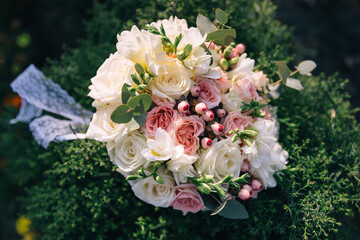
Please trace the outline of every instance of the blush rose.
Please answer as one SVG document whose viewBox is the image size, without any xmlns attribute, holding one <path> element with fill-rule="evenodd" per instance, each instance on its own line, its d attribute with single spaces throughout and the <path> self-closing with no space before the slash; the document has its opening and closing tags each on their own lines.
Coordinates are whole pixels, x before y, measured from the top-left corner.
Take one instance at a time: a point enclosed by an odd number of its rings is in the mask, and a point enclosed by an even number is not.
<svg viewBox="0 0 360 240">
<path fill-rule="evenodd" d="M 186 154 L 190 155 L 194 155 L 199 147 L 199 135 L 204 132 L 205 123 L 203 119 L 202 119 L 197 116 L 194 115 L 190 116 L 184 116 L 177 119 L 172 126 L 171 133 L 172 138 L 175 144 L 180 144 L 184 146 L 184 150 Z"/>
<path fill-rule="evenodd" d="M 252 123 L 252 117 L 243 115 L 240 112 L 236 111 L 232 111 L 234 112 L 230 112 L 226 117 L 222 119 L 221 123 L 224 127 L 225 131 L 225 133 L 229 133 L 228 132 L 236 129 L 243 130 L 244 130 L 249 127 Z"/>
<path fill-rule="evenodd" d="M 168 132 L 170 131 L 170 128 L 174 121 L 176 121 L 180 115 L 179 115 L 178 111 L 174 110 L 173 109 L 172 105 L 166 104 L 159 106 L 152 109 L 151 111 L 147 113 L 147 117 L 142 129 L 149 138 L 154 138 L 157 128 L 161 128 Z"/>
<path fill-rule="evenodd" d="M 176 186 L 175 189 L 175 196 L 173 200 L 172 200 L 170 204 L 174 209 L 182 211 L 185 216 L 188 212 L 190 212 L 195 213 L 205 208 L 203 200 L 201 196 L 197 191 L 196 186 L 192 184 L 181 184 L 183 185 Z"/>
<path fill-rule="evenodd" d="M 199 102 L 203 102 L 207 105 L 208 109 L 211 109 L 218 106 L 221 100 L 220 90 L 216 86 L 215 82 L 209 79 L 203 78 L 201 78 L 201 77 L 197 79 L 197 86 L 200 87 L 201 91 L 199 97 Z"/>
</svg>

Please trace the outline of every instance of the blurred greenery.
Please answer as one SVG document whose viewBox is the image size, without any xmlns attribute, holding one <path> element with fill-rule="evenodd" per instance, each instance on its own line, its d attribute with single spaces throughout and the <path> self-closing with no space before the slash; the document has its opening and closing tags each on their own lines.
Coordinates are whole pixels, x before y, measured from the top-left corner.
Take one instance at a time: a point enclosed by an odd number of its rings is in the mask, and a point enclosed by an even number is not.
<svg viewBox="0 0 360 240">
<path fill-rule="evenodd" d="M 130 188 L 108 159 L 104 144 L 91 140 L 51 143 L 47 152 L 37 145 L 29 132 L 26 124 L 9 125 L 8 120 L 16 116 L 18 104 L 15 97 L 8 99 L 9 107 L 4 108 L 0 120 L 0 228 L 0 239 L 19 239 L 14 227 L 15 219 L 21 215 L 26 215 L 33 221 L 31 226 L 39 239 L 213 239 L 221 238 L 238 239 L 359 239 L 360 163 L 359 126 L 354 117 L 355 110 L 351 108 L 348 95 L 344 89 L 347 83 L 337 75 L 328 77 L 320 73 L 320 76 L 302 79 L 306 88 L 300 92 L 285 88 L 281 97 L 273 103 L 279 107 L 278 116 L 285 123 L 281 125 L 280 140 L 290 155 L 288 168 L 278 178 L 278 187 L 261 192 L 258 199 L 244 202 L 251 218 L 245 221 L 228 220 L 217 216 L 211 218 L 208 213 L 190 214 L 184 217 L 178 210 L 155 208 L 142 202 L 135 197 Z M 150 0 L 146 1 L 115 0 L 84 7 L 92 10 L 84 15 L 88 20 L 85 25 L 73 22 L 83 27 L 82 40 L 76 41 L 76 47 L 66 47 L 59 59 L 48 61 L 43 69 L 45 74 L 57 82 L 85 107 L 91 110 L 91 99 L 87 97 L 89 81 L 106 57 L 115 50 L 116 34 L 134 24 L 142 26 L 149 22 L 168 17 L 173 14 L 186 19 L 192 27 L 199 12 L 213 19 L 215 8 L 219 7 L 230 13 L 229 24 L 238 30 L 238 41 L 245 43 L 250 56 L 256 59 L 256 63 L 272 78 L 276 73 L 275 60 L 287 60 L 294 64 L 292 31 L 275 19 L 275 7 L 269 0 L 254 0 L 204 1 L 197 0 L 183 1 Z M 34 41 L 30 40 L 29 48 Z"/>
</svg>

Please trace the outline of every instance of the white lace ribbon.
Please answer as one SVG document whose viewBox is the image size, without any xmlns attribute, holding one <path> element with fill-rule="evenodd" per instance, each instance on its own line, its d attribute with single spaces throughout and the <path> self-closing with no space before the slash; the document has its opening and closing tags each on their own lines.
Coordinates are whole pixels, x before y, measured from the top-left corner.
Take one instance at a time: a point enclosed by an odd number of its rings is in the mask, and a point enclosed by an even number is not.
<svg viewBox="0 0 360 240">
<path fill-rule="evenodd" d="M 22 122 L 29 123 L 30 129 L 37 143 L 47 149 L 50 142 L 56 139 L 60 141 L 78 139 L 83 139 L 85 135 L 80 133 L 90 121 L 90 117 L 93 113 L 85 109 L 72 98 L 65 90 L 48 78 L 39 70 L 34 65 L 30 65 L 27 69 L 18 76 L 11 84 L 13 91 L 19 94 L 22 99 L 20 111 L 16 118 L 11 120 L 10 123 Z M 52 113 L 59 115 L 68 119 L 63 120 L 47 115 L 41 116 L 43 110 Z"/>
</svg>

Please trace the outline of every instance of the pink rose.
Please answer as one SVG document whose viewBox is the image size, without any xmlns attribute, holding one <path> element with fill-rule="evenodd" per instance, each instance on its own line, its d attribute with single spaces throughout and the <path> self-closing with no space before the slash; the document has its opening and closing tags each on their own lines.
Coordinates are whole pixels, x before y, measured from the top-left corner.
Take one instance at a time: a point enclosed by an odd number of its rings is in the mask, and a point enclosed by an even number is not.
<svg viewBox="0 0 360 240">
<path fill-rule="evenodd" d="M 197 77 L 197 86 L 200 87 L 201 91 L 198 100 L 207 104 L 208 109 L 211 109 L 218 106 L 221 100 L 220 91 L 212 80 L 204 78 L 199 77 L 198 79 Z"/>
<path fill-rule="evenodd" d="M 147 114 L 146 120 L 144 124 L 141 129 L 142 130 L 143 130 L 148 137 L 153 138 L 155 137 L 155 135 L 157 128 L 161 128 L 168 132 L 169 132 L 174 121 L 178 119 L 180 115 L 179 115 L 178 111 L 174 110 L 172 105 L 164 104 L 166 105 L 159 106 L 154 108 L 149 112 Z"/>
<path fill-rule="evenodd" d="M 252 79 L 247 77 L 242 79 L 241 79 L 236 82 L 233 87 L 243 101 L 249 103 L 252 99 L 259 100 L 260 98 L 256 90 L 254 83 Z"/>
<path fill-rule="evenodd" d="M 240 112 L 236 111 L 232 111 L 234 112 L 230 112 L 226 117 L 222 119 L 221 123 L 224 127 L 225 131 L 224 132 L 228 135 L 229 135 L 228 132 L 236 129 L 243 130 L 244 130 L 249 127 L 252 123 L 252 117 L 243 115 Z"/>
<path fill-rule="evenodd" d="M 205 208 L 204 203 L 201 196 L 197 191 L 197 189 L 195 185 L 191 184 L 181 184 L 183 185 L 176 186 L 175 189 L 175 196 L 173 200 L 171 201 L 170 206 L 177 210 L 181 210 L 185 216 L 188 212 L 190 212 L 195 213 Z"/>
<path fill-rule="evenodd" d="M 184 146 L 185 153 L 189 155 L 194 155 L 199 147 L 199 135 L 204 132 L 205 124 L 204 120 L 194 115 L 189 116 L 182 116 L 176 120 L 171 128 L 171 135 L 173 140 L 176 145 L 180 144 Z"/>
<path fill-rule="evenodd" d="M 231 84 L 229 80 L 228 79 L 227 75 L 220 67 L 216 67 L 215 70 L 219 71 L 221 74 L 221 78 L 217 79 L 213 79 L 217 87 L 220 91 L 224 93 L 225 92 L 231 87 Z"/>
</svg>

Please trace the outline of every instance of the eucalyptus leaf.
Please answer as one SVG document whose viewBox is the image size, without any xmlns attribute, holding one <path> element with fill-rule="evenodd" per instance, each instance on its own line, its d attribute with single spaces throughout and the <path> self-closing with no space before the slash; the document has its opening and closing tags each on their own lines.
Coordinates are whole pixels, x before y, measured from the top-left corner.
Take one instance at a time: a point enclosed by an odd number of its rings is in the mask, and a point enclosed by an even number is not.
<svg viewBox="0 0 360 240">
<path fill-rule="evenodd" d="M 129 122 L 132 118 L 132 113 L 128 111 L 129 109 L 130 108 L 126 105 L 119 105 L 121 106 L 117 107 L 111 115 L 111 120 L 116 123 L 125 123 Z"/>
<path fill-rule="evenodd" d="M 306 60 L 304 61 L 303 61 L 296 67 L 300 74 L 305 75 L 311 76 L 311 73 L 316 67 L 317 66 L 315 62 L 311 60 Z"/>
<path fill-rule="evenodd" d="M 209 215 L 213 216 L 220 213 L 225 207 L 229 200 L 226 200 L 224 201 Z"/>
<path fill-rule="evenodd" d="M 235 200 L 228 200 L 225 206 L 218 214 L 226 218 L 233 219 L 248 219 L 248 213 L 245 208 L 239 201 Z"/>
<path fill-rule="evenodd" d="M 219 8 L 218 7 L 215 11 L 216 19 L 220 22 L 218 23 L 225 24 L 228 22 L 228 16 L 224 11 Z"/>
<path fill-rule="evenodd" d="M 227 45 L 231 43 L 236 37 L 236 33 L 235 29 L 220 29 L 213 32 L 210 32 L 207 36 L 206 42 L 207 41 L 212 41 L 216 44 L 221 45 Z"/>
<path fill-rule="evenodd" d="M 288 87 L 295 89 L 299 91 L 303 90 L 304 88 L 301 82 L 300 81 L 300 80 L 292 78 L 287 78 L 286 80 L 286 84 L 284 84 Z"/>
<path fill-rule="evenodd" d="M 277 61 L 276 63 L 278 67 L 279 75 L 282 80 L 286 80 L 289 76 L 291 72 L 288 67 L 285 61 Z"/>
<path fill-rule="evenodd" d="M 200 13 L 197 17 L 196 22 L 197 27 L 200 31 L 203 36 L 204 34 L 216 31 L 216 27 L 208 18 L 201 14 Z"/>
<path fill-rule="evenodd" d="M 141 111 L 136 111 L 134 112 L 142 113 L 146 112 L 150 107 L 152 102 L 151 96 L 148 94 L 141 94 L 131 98 L 128 102 L 128 106 L 131 108 L 135 109 L 139 109 L 140 106 Z"/>
<path fill-rule="evenodd" d="M 219 205 L 218 201 L 217 201 L 213 198 L 215 197 L 210 194 L 208 195 L 205 194 L 203 194 L 201 195 L 204 202 L 205 207 L 212 211 L 216 209 Z"/>
<path fill-rule="evenodd" d="M 146 119 L 146 115 L 147 117 L 146 113 L 142 113 L 142 114 L 137 116 L 133 116 L 134 120 L 141 126 L 145 123 Z"/>
<path fill-rule="evenodd" d="M 125 104 L 127 103 L 131 96 L 132 95 L 130 91 L 129 90 L 130 86 L 131 87 L 129 84 L 125 83 L 124 84 L 122 88 L 121 93 L 122 103 Z"/>
</svg>

